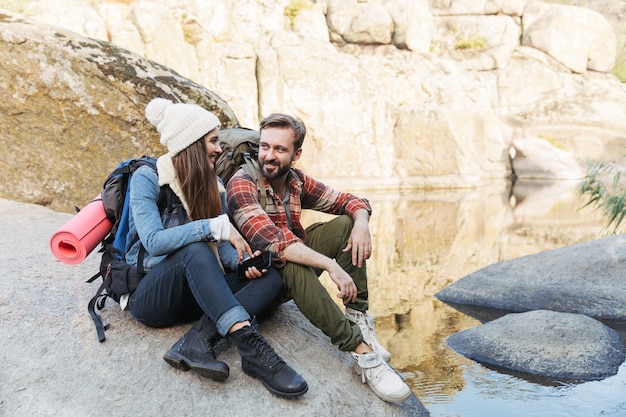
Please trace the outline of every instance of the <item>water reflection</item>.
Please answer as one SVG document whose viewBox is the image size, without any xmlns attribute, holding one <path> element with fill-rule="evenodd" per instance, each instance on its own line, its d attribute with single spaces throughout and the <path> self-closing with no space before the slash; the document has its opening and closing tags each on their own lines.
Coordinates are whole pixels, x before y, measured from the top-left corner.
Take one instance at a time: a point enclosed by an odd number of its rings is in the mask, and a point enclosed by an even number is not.
<svg viewBox="0 0 626 417">
<path fill-rule="evenodd" d="M 370 221 L 375 252 L 368 264 L 370 280 L 371 311 L 377 318 L 376 330 L 379 340 L 393 355 L 392 365 L 401 372 L 415 393 L 433 416 L 453 416 L 488 415 L 527 416 L 533 414 L 532 402 L 541 403 L 542 415 L 570 416 L 561 402 L 571 394 L 561 386 L 545 386 L 487 369 L 451 351 L 444 342 L 449 335 L 480 324 L 478 320 L 462 313 L 435 299 L 433 294 L 464 276 L 492 263 L 598 238 L 603 230 L 604 220 L 599 213 L 589 208 L 580 210 L 581 202 L 576 191 L 577 182 L 549 182 L 528 181 L 516 183 L 512 190 L 508 182 L 494 183 L 478 189 L 447 190 L 371 191 L 354 191 L 370 200 L 375 214 Z M 621 394 L 607 403 L 605 395 L 591 401 L 586 407 L 603 407 L 602 401 L 626 416 L 626 403 L 614 405 Z M 306 223 L 325 219 L 324 215 L 307 212 L 303 217 Z M 331 293 L 335 292 L 334 286 L 326 276 L 321 277 Z M 626 394 L 623 375 L 616 388 Z M 501 404 L 504 414 L 493 413 Z"/>
</svg>

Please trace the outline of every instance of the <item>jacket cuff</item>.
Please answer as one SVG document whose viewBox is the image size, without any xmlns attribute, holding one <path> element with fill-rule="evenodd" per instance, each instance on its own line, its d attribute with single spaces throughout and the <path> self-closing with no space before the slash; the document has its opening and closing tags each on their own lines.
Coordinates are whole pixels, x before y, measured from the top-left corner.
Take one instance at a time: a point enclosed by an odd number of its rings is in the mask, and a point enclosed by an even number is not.
<svg viewBox="0 0 626 417">
<path fill-rule="evenodd" d="M 210 219 L 209 223 L 212 237 L 217 241 L 221 241 L 228 240 L 230 236 L 230 222 L 227 214 L 222 214 L 217 217 Z"/>
</svg>

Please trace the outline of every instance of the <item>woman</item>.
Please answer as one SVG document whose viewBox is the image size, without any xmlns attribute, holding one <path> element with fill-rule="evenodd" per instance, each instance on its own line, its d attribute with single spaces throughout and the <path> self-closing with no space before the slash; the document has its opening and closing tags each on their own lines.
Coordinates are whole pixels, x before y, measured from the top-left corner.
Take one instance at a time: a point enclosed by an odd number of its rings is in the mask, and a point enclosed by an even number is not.
<svg viewBox="0 0 626 417">
<path fill-rule="evenodd" d="M 252 256 L 250 247 L 230 222 L 225 212 L 225 188 L 213 169 L 216 159 L 221 152 L 219 141 L 219 121 L 216 116 L 196 105 L 173 103 L 169 100 L 158 98 L 151 101 L 146 108 L 146 118 L 159 130 L 161 143 L 167 147 L 168 153 L 157 159 L 157 175 L 150 167 L 141 167 L 133 174 L 130 184 L 131 217 L 128 242 L 136 242 L 127 250 L 126 261 L 136 266 L 140 244 L 146 249 L 143 264 L 147 273 L 127 300 L 129 310 L 136 319 L 147 326 L 163 327 L 191 318 L 202 318 L 163 357 L 170 365 L 183 370 L 191 369 L 214 380 L 222 381 L 230 375 L 228 365 L 215 359 L 214 342 L 221 337 L 230 336 L 236 345 L 241 356 L 243 370 L 251 376 L 259 378 L 272 393 L 284 396 L 300 396 L 309 389 L 304 379 L 285 363 L 258 332 L 250 317 L 261 313 L 273 300 L 281 288 L 281 277 L 275 269 L 259 271 L 253 267 L 247 269 L 244 280 L 238 280 L 233 273 L 224 275 L 224 271 L 234 271 L 246 256 Z M 167 186 L 180 198 L 181 204 L 172 213 L 160 214 L 157 204 L 161 186 Z"/>
</svg>

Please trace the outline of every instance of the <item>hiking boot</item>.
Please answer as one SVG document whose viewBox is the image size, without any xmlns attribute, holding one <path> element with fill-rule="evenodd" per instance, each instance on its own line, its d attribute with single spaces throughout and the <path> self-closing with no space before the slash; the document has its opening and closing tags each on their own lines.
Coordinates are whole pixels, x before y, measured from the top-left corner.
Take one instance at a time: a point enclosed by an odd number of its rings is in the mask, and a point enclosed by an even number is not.
<svg viewBox="0 0 626 417">
<path fill-rule="evenodd" d="M 234 341 L 241 356 L 242 369 L 247 374 L 260 380 L 270 392 L 280 396 L 291 397 L 296 397 L 302 395 L 307 392 L 308 386 L 305 380 L 282 360 L 282 359 L 256 329 L 254 320 L 251 326 L 246 326 L 232 333 L 231 337 Z"/>
<path fill-rule="evenodd" d="M 396 403 L 404 401 L 412 394 L 410 389 L 399 375 L 376 352 L 361 354 L 355 352 L 351 352 L 352 356 L 356 359 L 355 369 L 357 374 L 361 375 L 363 383 L 367 383 L 377 396 L 384 400 L 392 403 Z"/>
<path fill-rule="evenodd" d="M 164 356 L 164 360 L 170 365 L 177 369 L 184 371 L 192 370 L 202 376 L 217 381 L 224 381 L 229 375 L 229 368 L 226 363 L 216 360 L 214 348 L 215 344 L 221 337 L 214 323 L 204 314 L 201 319 L 178 341 L 172 347 Z"/>
<path fill-rule="evenodd" d="M 346 308 L 345 311 L 346 318 L 350 321 L 357 324 L 361 330 L 365 342 L 387 362 L 390 362 L 391 358 L 391 354 L 377 341 L 374 331 L 374 317 L 370 314 L 366 312 L 364 313 L 350 308 Z"/>
</svg>

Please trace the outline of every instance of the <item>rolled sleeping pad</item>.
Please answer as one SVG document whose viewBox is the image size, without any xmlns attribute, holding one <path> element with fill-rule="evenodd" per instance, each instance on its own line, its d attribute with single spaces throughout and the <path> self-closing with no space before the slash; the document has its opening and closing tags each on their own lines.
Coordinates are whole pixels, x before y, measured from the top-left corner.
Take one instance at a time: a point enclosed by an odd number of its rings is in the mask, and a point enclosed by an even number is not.
<svg viewBox="0 0 626 417">
<path fill-rule="evenodd" d="M 107 217 L 99 194 L 56 232 L 52 236 L 50 240 L 50 248 L 55 257 L 64 263 L 72 265 L 78 264 L 82 262 L 104 238 L 111 231 L 113 224 Z"/>
</svg>

